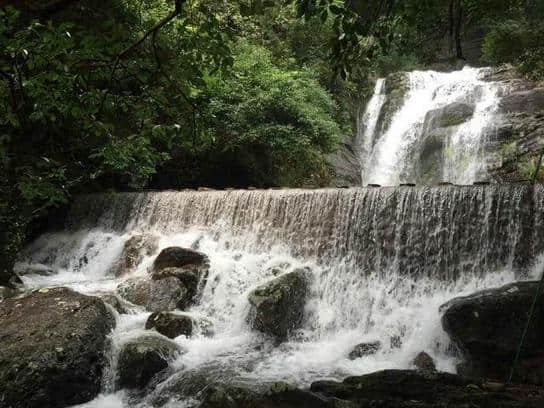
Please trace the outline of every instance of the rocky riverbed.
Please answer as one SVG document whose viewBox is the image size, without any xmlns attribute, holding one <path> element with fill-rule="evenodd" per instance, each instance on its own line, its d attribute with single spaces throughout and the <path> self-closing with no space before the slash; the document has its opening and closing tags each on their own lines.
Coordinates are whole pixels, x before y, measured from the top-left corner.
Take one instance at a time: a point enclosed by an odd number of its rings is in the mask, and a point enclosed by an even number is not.
<svg viewBox="0 0 544 408">
<path fill-rule="evenodd" d="M 175 361 L 189 351 L 175 339 L 189 338 L 197 333 L 212 337 L 213 329 L 208 322 L 184 314 L 202 295 L 203 284 L 208 278 L 210 263 L 207 255 L 187 248 L 169 247 L 160 251 L 149 268 L 149 277 L 139 277 L 142 284 L 134 285 L 130 277 L 113 292 L 89 296 L 61 287 L 32 290 L 3 290 L 0 305 L 0 400 L 6 408 L 65 407 L 90 401 L 105 390 L 123 392 L 129 404 L 140 404 L 144 401 L 151 406 L 274 408 L 307 407 L 407 407 L 536 408 L 544 405 L 544 294 L 539 298 L 512 384 L 505 384 L 530 307 L 538 286 L 538 282 L 519 282 L 453 299 L 441 306 L 442 324 L 452 341 L 450 353 L 458 356 L 458 374 L 437 372 L 433 359 L 423 350 L 412 362 L 413 369 L 382 370 L 374 373 L 337 380 L 323 379 L 306 385 L 281 381 L 247 381 L 229 373 L 228 367 L 214 367 L 213 362 L 197 369 L 185 369 Z M 312 278 L 311 270 L 302 268 L 286 273 L 280 272 L 248 293 L 247 321 L 250 327 L 272 340 L 264 350 L 279 348 L 299 334 Z M 128 325 L 120 316 L 134 317 L 142 308 L 155 313 L 144 313 L 145 325 L 120 342 L 112 338 L 114 325 Z M 358 344 L 348 357 L 353 360 L 369 358 L 383 347 L 380 341 Z M 118 258 L 123 261 L 133 250 L 127 243 Z M 400 347 L 401 339 L 391 338 Z M 155 285 L 160 282 L 168 282 L 163 287 Z M 126 242 L 142 242 L 133 239 Z"/>
</svg>

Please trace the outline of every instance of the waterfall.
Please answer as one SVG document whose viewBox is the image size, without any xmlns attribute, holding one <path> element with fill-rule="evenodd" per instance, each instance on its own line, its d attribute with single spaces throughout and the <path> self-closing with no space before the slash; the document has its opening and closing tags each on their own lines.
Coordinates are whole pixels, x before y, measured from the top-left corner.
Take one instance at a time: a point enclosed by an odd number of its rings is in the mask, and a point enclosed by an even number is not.
<svg viewBox="0 0 544 408">
<path fill-rule="evenodd" d="M 113 291 L 120 280 L 110 273 L 125 243 L 133 235 L 147 233 L 159 236 L 159 249 L 173 245 L 196 248 L 210 256 L 210 273 L 197 304 L 187 311 L 191 316 L 208 321 L 214 329 L 211 337 L 198 333 L 189 338 L 182 336 L 175 339 L 187 352 L 172 364 L 173 374 L 142 400 L 143 406 L 155 406 L 176 384 L 204 371 L 207 376 L 235 378 L 245 381 L 285 380 L 302 385 L 319 378 L 337 378 L 388 368 L 406 368 L 419 351 L 426 350 L 434 357 L 440 370 L 455 371 L 456 358 L 448 353 L 449 340 L 440 327 L 438 307 L 452 297 L 486 287 L 503 284 L 532 274 L 531 267 L 544 247 L 544 190 L 541 185 L 459 186 L 291 190 L 181 192 L 156 192 L 82 196 L 73 205 L 66 230 L 42 236 L 25 250 L 17 267 L 21 271 L 31 268 L 55 271 L 47 276 L 36 274 L 23 276 L 25 283 L 32 287 L 56 285 L 68 286 L 85 293 Z M 306 308 L 303 328 L 286 343 L 276 347 L 246 325 L 248 292 L 277 275 L 303 266 L 311 269 L 314 278 Z M 131 315 L 119 315 L 112 342 L 114 346 L 141 332 L 148 313 L 135 308 Z M 346 357 L 355 344 L 378 340 L 384 345 L 376 355 L 351 361 Z M 124 393 L 101 397 L 89 406 L 101 407 L 100 402 L 130 406 Z M 146 276 L 156 254 L 145 256 L 132 276 Z M 108 372 L 104 392 L 110 392 L 112 372 Z"/>
<path fill-rule="evenodd" d="M 368 162 L 373 146 L 374 136 L 380 112 L 386 99 L 384 92 L 385 79 L 381 78 L 376 81 L 373 95 L 367 105 L 363 115 L 358 118 L 357 129 L 356 145 L 362 166 L 362 178 L 369 171 L 364 167 Z"/>
<path fill-rule="evenodd" d="M 495 129 L 495 122 L 498 118 L 498 108 L 503 84 L 485 81 L 483 77 L 487 69 L 466 68 L 460 71 L 445 73 L 430 71 L 416 71 L 405 74 L 403 85 L 395 84 L 388 86 L 395 88 L 385 96 L 386 102 L 380 102 L 372 98 L 367 109 L 368 116 L 363 119 L 372 141 L 365 140 L 365 146 L 373 146 L 371 153 L 364 152 L 360 157 L 364 184 L 397 185 L 401 183 L 430 184 L 444 181 L 459 184 L 470 184 L 486 177 L 486 147 Z M 393 103 L 399 92 L 404 94 L 399 104 Z M 381 120 L 381 125 L 377 129 L 375 124 Z"/>
</svg>

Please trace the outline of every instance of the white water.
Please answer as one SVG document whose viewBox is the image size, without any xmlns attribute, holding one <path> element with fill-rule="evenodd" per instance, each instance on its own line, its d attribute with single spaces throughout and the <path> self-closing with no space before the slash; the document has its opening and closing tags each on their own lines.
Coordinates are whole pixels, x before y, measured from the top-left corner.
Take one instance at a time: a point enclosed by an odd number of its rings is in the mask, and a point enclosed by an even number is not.
<svg viewBox="0 0 544 408">
<path fill-rule="evenodd" d="M 364 177 L 368 170 L 367 167 L 373 146 L 375 132 L 381 110 L 386 99 L 384 92 L 385 79 L 381 78 L 376 81 L 373 95 L 367 105 L 364 114 L 358 118 L 357 129 L 357 137 L 356 144 L 361 164 L 362 164 L 362 177 Z"/>
<path fill-rule="evenodd" d="M 503 268 L 490 269 L 483 250 L 506 242 L 509 246 L 499 250 L 506 253 L 513 250 L 521 236 L 515 225 L 520 224 L 519 205 L 528 194 L 534 194 L 537 209 L 542 207 L 544 194 L 522 187 L 498 189 L 492 186 L 483 188 L 444 187 L 419 192 L 400 188 L 397 193 L 404 197 L 396 207 L 376 199 L 368 213 L 360 213 L 359 204 L 367 207 L 367 200 L 355 200 L 359 191 L 267 192 L 153 193 L 134 199 L 126 214 L 119 210 L 128 198 L 119 196 L 93 229 L 44 235 L 27 250 L 27 257 L 19 268 L 34 264 L 45 264 L 59 273 L 48 277 L 26 275 L 23 280 L 30 287 L 62 285 L 90 294 L 100 291 L 113 291 L 119 282 L 108 273 L 127 239 L 143 231 L 160 237 L 158 252 L 146 257 L 132 275 L 144 276 L 160 249 L 170 246 L 195 247 L 210 256 L 210 273 L 199 303 L 186 312 L 193 317 L 211 322 L 213 336 L 198 332 L 189 338 L 181 336 L 174 340 L 187 352 L 170 365 L 177 372 L 143 400 L 114 386 L 116 355 L 124 342 L 142 333 L 149 313 L 134 307 L 130 314 L 118 315 L 110 353 L 110 366 L 104 375 L 103 395 L 84 407 L 105 408 L 194 405 L 190 396 L 169 400 L 169 389 L 178 382 L 203 372 L 212 379 L 237 380 L 250 383 L 284 380 L 303 386 L 317 379 L 337 379 L 388 368 L 408 368 L 416 354 L 424 350 L 434 357 L 439 370 L 454 371 L 456 358 L 447 352 L 449 341 L 441 328 L 438 307 L 453 297 L 516 280 L 508 255 Z M 405 274 L 393 265 L 364 273 L 359 258 L 350 255 L 366 225 L 374 225 L 377 217 L 387 209 L 406 220 L 408 228 L 418 229 L 417 218 L 437 233 L 444 228 L 436 219 L 437 206 L 427 207 L 425 199 L 430 194 L 446 201 L 449 207 L 440 210 L 446 215 L 459 213 L 464 203 L 477 210 L 467 222 L 477 226 L 470 231 L 459 222 L 457 235 L 461 242 L 476 238 L 480 243 L 472 250 L 486 262 L 478 263 L 481 273 L 466 273 L 454 281 L 435 276 Z M 274 277 L 274 268 L 286 272 L 301 266 L 310 266 L 314 277 L 310 298 L 307 302 L 304 327 L 287 342 L 277 346 L 247 326 L 248 294 L 251 289 Z M 290 228 L 297 229 L 311 247 L 323 242 L 332 247 L 343 247 L 344 251 L 332 252 L 324 259 L 318 253 L 295 251 L 295 242 L 276 237 L 279 230 L 290 238 Z M 346 357 L 357 343 L 380 340 L 384 346 L 377 354 L 352 361 Z M 325 235 L 329 229 L 315 230 L 315 213 L 329 214 L 328 208 L 334 208 L 345 217 L 335 218 L 330 215 L 332 236 Z M 396 241 L 396 250 L 419 248 L 418 237 L 405 230 L 408 242 Z M 125 217 L 126 228 L 115 230 L 103 226 L 117 224 Z M 373 189 L 359 192 L 381 198 L 381 192 Z M 390 345 L 393 337 L 402 339 L 400 349 Z M 495 242 L 493 238 L 504 234 L 509 237 Z M 502 212 L 495 210 L 495 200 L 499 200 Z M 453 251 L 465 252 L 456 242 Z M 446 247 L 439 256 L 449 259 Z M 540 217 L 535 217 L 535 226 L 541 224 Z M 275 225 L 268 218 L 282 221 Z M 482 237 L 471 235 L 487 231 Z M 81 199 L 87 205 L 93 200 Z M 340 233 L 349 227 L 350 233 Z"/>
<path fill-rule="evenodd" d="M 414 170 L 419 160 L 424 136 L 430 132 L 433 124 L 425 120 L 429 112 L 455 102 L 471 103 L 475 105 L 474 115 L 466 122 L 447 129 L 441 162 L 434 176 L 436 181 L 444 181 L 459 184 L 471 184 L 486 177 L 486 164 L 485 149 L 488 135 L 493 132 L 498 107 L 501 84 L 481 80 L 486 70 L 466 67 L 462 70 L 448 73 L 429 71 L 416 71 L 408 73 L 409 90 L 400 108 L 394 115 L 390 125 L 383 134 L 376 132 L 376 122 L 383 106 L 382 95 L 377 92 L 370 102 L 363 121 L 367 123 L 365 130 L 365 146 L 374 145 L 372 152 L 361 156 L 361 163 L 363 170 L 363 184 L 372 183 L 383 185 L 395 185 L 412 182 L 421 183 L 420 175 Z"/>
</svg>

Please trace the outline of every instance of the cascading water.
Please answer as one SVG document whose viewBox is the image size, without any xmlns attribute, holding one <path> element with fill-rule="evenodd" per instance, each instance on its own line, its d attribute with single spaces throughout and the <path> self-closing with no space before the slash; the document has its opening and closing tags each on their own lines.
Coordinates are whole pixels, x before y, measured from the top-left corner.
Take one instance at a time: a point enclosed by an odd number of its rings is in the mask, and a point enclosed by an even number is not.
<svg viewBox="0 0 544 408">
<path fill-rule="evenodd" d="M 487 69 L 467 68 L 462 70 L 446 73 L 430 71 L 417 71 L 406 73 L 405 95 L 398 105 L 392 102 L 393 95 L 384 96 L 378 91 L 383 85 L 378 81 L 375 94 L 369 104 L 365 114 L 364 149 L 360 159 L 363 172 L 363 184 L 397 185 L 401 183 L 430 184 L 444 181 L 459 184 L 470 184 L 486 177 L 486 145 L 490 136 L 494 132 L 501 92 L 504 85 L 483 80 Z M 390 98 L 390 102 L 383 102 L 381 98 Z M 402 87 L 393 91 L 402 92 Z M 369 155 L 368 146 L 372 147 Z M 392 110 L 386 113 L 383 109 Z M 388 114 L 390 119 L 384 119 Z"/>
<path fill-rule="evenodd" d="M 363 179 L 368 170 L 366 167 L 373 147 L 374 135 L 378 121 L 379 115 L 386 99 L 384 92 L 385 79 L 381 78 L 377 79 L 373 95 L 366 107 L 363 115 L 358 116 L 356 145 L 361 164 L 363 165 L 362 172 Z"/>
<path fill-rule="evenodd" d="M 448 340 L 440 327 L 438 306 L 455 296 L 532 275 L 530 267 L 544 247 L 544 189 L 540 186 L 507 185 L 503 186 L 402 188 L 207 192 L 175 192 L 81 196 L 73 206 L 67 231 L 42 236 L 26 250 L 18 269 L 53 270 L 52 275 L 23 275 L 28 286 L 63 285 L 87 293 L 113 291 L 119 282 L 111 272 L 126 240 L 140 233 L 154 234 L 160 238 L 157 252 L 145 256 L 132 275 L 145 276 L 160 248 L 174 245 L 199 249 L 210 256 L 210 272 L 199 301 L 186 313 L 211 325 L 213 334 L 198 332 L 188 338 L 181 336 L 174 340 L 187 351 L 171 364 L 172 373 L 145 397 L 114 391 L 116 353 L 123 342 L 142 332 L 148 313 L 134 306 L 129 314 L 117 315 L 117 326 L 112 336 L 111 365 L 104 378 L 104 394 L 86 407 L 193 406 L 192 394 L 180 397 L 180 384 L 189 383 L 199 376 L 227 381 L 256 383 L 283 379 L 303 386 L 316 379 L 337 378 L 388 368 L 408 367 L 415 354 L 425 349 L 436 359 L 439 369 L 453 371 L 457 360 L 447 352 Z M 246 325 L 249 291 L 278 274 L 304 265 L 312 269 L 313 282 L 302 329 L 278 347 Z M 381 341 L 382 347 L 377 354 L 351 361 L 346 357 L 355 344 L 367 341 Z"/>
</svg>

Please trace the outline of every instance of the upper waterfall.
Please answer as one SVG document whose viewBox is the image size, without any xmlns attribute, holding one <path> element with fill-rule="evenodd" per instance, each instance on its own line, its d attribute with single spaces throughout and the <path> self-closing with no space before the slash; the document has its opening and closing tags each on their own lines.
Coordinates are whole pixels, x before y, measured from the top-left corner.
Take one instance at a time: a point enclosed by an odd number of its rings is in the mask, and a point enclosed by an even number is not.
<svg viewBox="0 0 544 408">
<path fill-rule="evenodd" d="M 363 184 L 397 185 L 401 183 L 427 184 L 441 182 L 449 182 L 457 184 L 470 184 L 486 177 L 486 145 L 495 130 L 503 84 L 484 80 L 487 68 L 466 68 L 462 70 L 446 73 L 431 71 L 414 71 L 385 81 L 381 79 L 377 82 L 374 95 L 369 102 L 358 130 L 358 140 Z"/>
</svg>

